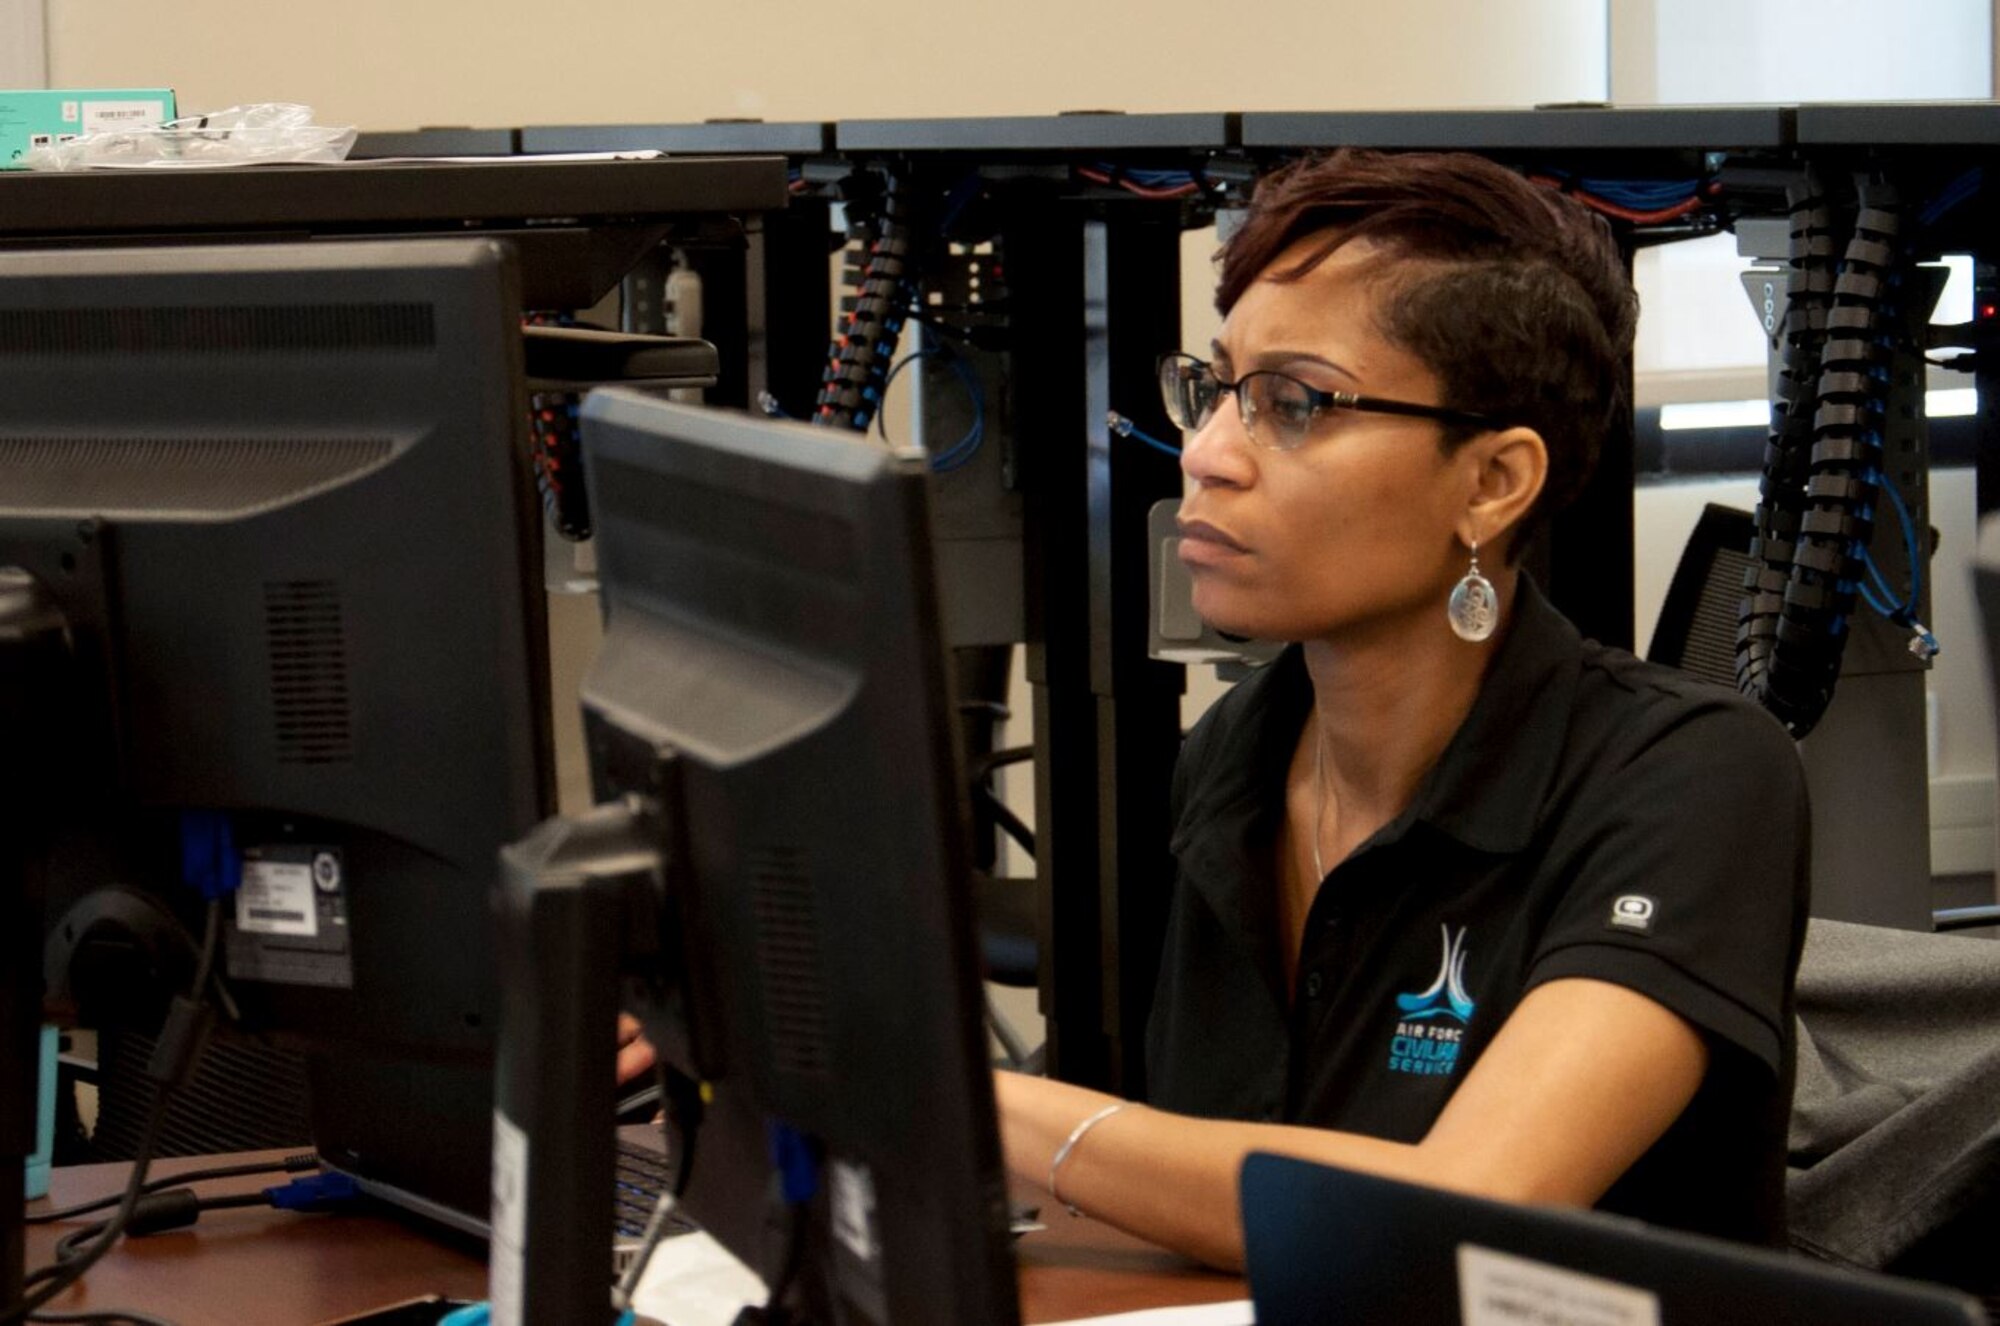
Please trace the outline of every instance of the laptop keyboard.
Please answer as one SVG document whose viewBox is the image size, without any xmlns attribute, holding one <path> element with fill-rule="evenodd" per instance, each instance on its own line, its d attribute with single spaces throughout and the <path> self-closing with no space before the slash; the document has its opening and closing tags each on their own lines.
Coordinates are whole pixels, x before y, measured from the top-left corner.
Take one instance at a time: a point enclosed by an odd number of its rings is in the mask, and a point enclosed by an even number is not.
<svg viewBox="0 0 2000 1326">
<path fill-rule="evenodd" d="M 673 1175 L 656 1128 L 620 1128 L 616 1149 L 614 1192 L 614 1226 L 617 1237 L 637 1239 L 642 1236 L 660 1195 L 670 1189 Z M 699 1226 L 676 1211 L 668 1217 L 663 1236 L 695 1231 Z"/>
</svg>

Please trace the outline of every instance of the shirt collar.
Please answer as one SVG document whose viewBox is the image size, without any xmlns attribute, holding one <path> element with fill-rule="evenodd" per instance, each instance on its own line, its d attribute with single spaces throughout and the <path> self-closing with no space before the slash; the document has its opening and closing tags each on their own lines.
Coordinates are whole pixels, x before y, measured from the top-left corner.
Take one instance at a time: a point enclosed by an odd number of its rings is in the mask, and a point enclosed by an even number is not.
<svg viewBox="0 0 2000 1326">
<path fill-rule="evenodd" d="M 1378 844 L 1402 837 L 1415 822 L 1428 823 L 1475 850 L 1504 855 L 1522 850 L 1533 840 L 1566 736 L 1582 656 L 1581 639 L 1574 626 L 1549 603 L 1529 575 L 1518 576 L 1515 611 L 1471 710 L 1422 784 L 1408 809 L 1374 838 Z M 1239 686 L 1249 691 L 1240 698 L 1248 721 L 1204 762 L 1210 769 L 1201 786 L 1191 789 L 1171 846 L 1186 867 L 1199 868 L 1210 847 L 1228 849 L 1216 836 L 1198 827 L 1224 820 L 1254 833 L 1283 812 L 1285 774 L 1313 699 L 1301 649 L 1296 644 Z"/>
</svg>

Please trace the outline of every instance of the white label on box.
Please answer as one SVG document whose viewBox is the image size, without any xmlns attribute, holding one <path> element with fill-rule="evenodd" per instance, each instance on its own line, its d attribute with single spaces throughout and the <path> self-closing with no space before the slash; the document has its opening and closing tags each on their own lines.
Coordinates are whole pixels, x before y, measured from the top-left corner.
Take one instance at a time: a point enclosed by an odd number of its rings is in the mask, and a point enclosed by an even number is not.
<svg viewBox="0 0 2000 1326">
<path fill-rule="evenodd" d="M 1461 1326 L 1661 1326 L 1658 1298 L 1652 1292 L 1468 1243 L 1457 1247 Z"/>
<path fill-rule="evenodd" d="M 86 132 L 99 132 L 150 127 L 161 123 L 163 108 L 159 102 L 148 100 L 102 100 L 81 102 L 81 127 Z M 65 113 L 65 120 L 77 118 Z"/>
<path fill-rule="evenodd" d="M 530 1155 L 527 1135 L 497 1108 L 493 1116 L 493 1143 L 490 1210 L 489 1281 L 490 1326 L 522 1326 L 524 1264 Z"/>
<path fill-rule="evenodd" d="M 236 898 L 236 920 L 239 931 L 286 936 L 317 937 L 318 915 L 312 870 L 309 864 L 246 859 L 243 865 L 242 883 Z"/>
</svg>

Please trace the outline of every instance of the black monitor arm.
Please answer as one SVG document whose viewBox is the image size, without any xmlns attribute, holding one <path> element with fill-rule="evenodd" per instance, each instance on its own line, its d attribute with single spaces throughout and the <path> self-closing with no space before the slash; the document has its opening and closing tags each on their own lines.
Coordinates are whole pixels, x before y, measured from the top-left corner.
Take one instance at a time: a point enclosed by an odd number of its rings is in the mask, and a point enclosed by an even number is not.
<svg viewBox="0 0 2000 1326">
<path fill-rule="evenodd" d="M 624 972 L 657 976 L 674 964 L 660 961 L 662 943 L 672 943 L 662 820 L 658 804 L 627 797 L 578 815 L 553 817 L 501 853 L 498 947 L 502 1016 L 496 1070 L 490 1293 L 498 1321 L 611 1323 L 615 1087 L 611 1049 Z M 651 1034 L 671 1036 L 657 1021 L 672 992 L 656 992 L 644 999 Z"/>
</svg>

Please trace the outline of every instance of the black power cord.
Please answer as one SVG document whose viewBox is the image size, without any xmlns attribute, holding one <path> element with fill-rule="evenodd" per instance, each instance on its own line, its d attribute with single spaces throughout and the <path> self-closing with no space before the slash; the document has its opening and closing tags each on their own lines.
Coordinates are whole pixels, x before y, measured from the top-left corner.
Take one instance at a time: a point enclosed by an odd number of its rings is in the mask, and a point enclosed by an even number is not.
<svg viewBox="0 0 2000 1326">
<path fill-rule="evenodd" d="M 311 1153 L 299 1153 L 274 1162 L 256 1162 L 199 1169 L 147 1182 L 141 1187 L 142 1196 L 199 1183 L 229 1178 L 278 1173 L 296 1173 L 319 1169 L 321 1161 Z M 120 1192 L 68 1207 L 27 1215 L 26 1222 L 30 1224 L 56 1223 L 77 1218 L 118 1204 L 124 1195 Z"/>
<path fill-rule="evenodd" d="M 211 1016 L 204 998 L 213 972 L 220 924 L 220 901 L 208 902 L 203 941 L 190 994 L 174 999 L 146 1071 L 159 1084 L 135 1152 L 131 1175 L 113 1216 L 72 1248 L 73 1255 L 30 1273 L 24 1280 L 22 1299 L 0 1311 L 0 1326 L 10 1326 L 35 1317 L 38 1311 L 80 1279 L 122 1237 L 145 1193 L 147 1174 L 172 1094 L 186 1081 L 203 1048 Z M 131 1314 L 107 1313 L 104 1320 L 133 1320 Z"/>
</svg>

